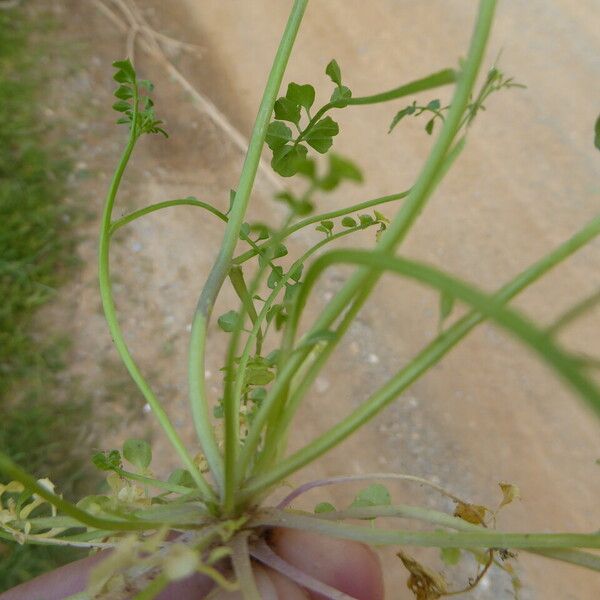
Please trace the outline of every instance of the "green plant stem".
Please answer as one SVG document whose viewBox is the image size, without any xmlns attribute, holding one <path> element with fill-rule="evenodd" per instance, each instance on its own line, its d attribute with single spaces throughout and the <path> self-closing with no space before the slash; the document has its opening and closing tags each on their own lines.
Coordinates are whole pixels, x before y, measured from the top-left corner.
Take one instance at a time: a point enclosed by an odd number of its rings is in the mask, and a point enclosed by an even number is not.
<svg viewBox="0 0 600 600">
<path fill-rule="evenodd" d="M 193 491 L 188 487 L 183 486 L 170 483 L 121 469 L 117 469 L 116 471 L 121 477 L 139 482 L 147 486 L 179 494 L 187 494 Z"/>
<path fill-rule="evenodd" d="M 138 110 L 137 82 L 134 86 L 134 93 L 133 104 L 134 110 L 129 140 L 117 167 L 108 192 L 104 208 L 100 230 L 99 251 L 99 281 L 100 291 L 105 317 L 116 348 L 124 364 L 143 395 L 166 434 L 170 442 L 177 452 L 197 485 L 203 497 L 207 501 L 215 500 L 215 493 L 205 480 L 169 419 L 162 405 L 141 373 L 127 346 L 117 318 L 110 277 L 109 259 L 112 212 L 118 190 L 124 173 L 138 138 L 136 127 Z"/>
<path fill-rule="evenodd" d="M 401 531 L 334 522 L 304 514 L 269 509 L 259 513 L 248 525 L 252 527 L 280 527 L 315 532 L 337 538 L 355 540 L 370 544 L 375 544 L 467 549 L 472 548 L 523 549 L 586 548 L 592 549 L 600 548 L 600 534 L 542 533 L 505 533 L 482 528 L 478 531 L 447 532 L 443 531 Z"/>
<path fill-rule="evenodd" d="M 177 199 L 159 202 L 135 211 L 112 222 L 109 229 L 109 234 L 112 235 L 115 231 L 137 219 L 143 216 L 162 209 L 175 206 L 193 206 L 200 207 L 208 211 L 226 223 L 228 219 L 226 215 L 209 204 L 192 198 L 185 198 L 183 199 Z"/>
<path fill-rule="evenodd" d="M 410 191 L 396 216 L 382 237 L 377 246 L 382 253 L 392 254 L 404 238 L 422 210 L 445 170 L 454 139 L 460 127 L 461 120 L 467 106 L 480 66 L 490 30 L 496 4 L 495 0 L 480 0 L 479 11 L 468 55 L 458 82 L 447 118 L 435 144 L 414 186 Z M 352 312 L 357 313 L 380 276 L 380 271 L 373 272 L 363 268 L 358 271 L 344 286 L 326 307 L 314 324 L 308 335 L 327 329 L 350 305 Z M 262 429 L 281 398 L 281 394 L 308 354 L 308 351 L 297 351 L 281 373 L 262 404 L 251 426 L 243 453 L 239 459 L 245 464 L 258 445 Z M 329 345 L 331 349 L 341 336 L 337 335 Z"/>
<path fill-rule="evenodd" d="M 475 311 L 471 311 L 450 327 L 424 348 L 409 364 L 404 367 L 383 387 L 372 395 L 368 401 L 358 408 L 326 434 L 319 437 L 317 442 L 326 444 L 321 451 L 304 455 L 298 468 L 315 459 L 329 449 L 339 443 L 397 397 L 403 391 L 435 364 L 476 326 L 486 319 L 483 315 Z M 593 220 L 575 235 L 553 251 L 521 273 L 514 279 L 500 289 L 494 297 L 494 306 L 507 302 L 590 241 L 600 234 L 600 216 Z M 260 492 L 296 470 L 296 467 L 291 468 L 290 457 L 265 476 L 258 476 L 249 482 L 245 494 L 251 496 Z M 293 410 L 286 414 L 286 427 L 293 416 Z M 329 436 L 335 431 L 343 435 Z M 294 463 L 299 458 L 296 453 Z M 369 410 L 364 409 L 368 404 Z"/>
<path fill-rule="evenodd" d="M 311 216 L 296 223 L 285 229 L 281 235 L 281 240 L 285 239 L 294 233 L 312 224 L 317 223 L 323 220 L 328 220 L 347 215 L 376 206 L 405 198 L 409 194 L 409 190 L 398 193 L 384 196 L 325 213 Z M 268 242 L 257 246 L 256 250 L 249 250 L 234 258 L 232 262 L 235 264 L 242 264 L 254 256 L 259 253 L 258 249 L 264 249 L 268 244 Z"/>
<path fill-rule="evenodd" d="M 220 488 L 223 498 L 225 487 L 223 461 L 217 445 L 213 428 L 210 421 L 204 371 L 206 338 L 208 324 L 214 303 L 231 266 L 231 260 L 240 232 L 252 189 L 274 104 L 283 76 L 308 0 L 295 0 L 271 69 L 251 136 L 248 151 L 246 156 L 220 251 L 200 296 L 193 321 L 190 341 L 189 364 L 189 388 L 191 408 L 196 431 L 212 473 Z M 225 422 L 226 440 L 233 438 L 233 445 L 237 444 L 238 432 L 232 430 L 231 415 L 226 415 Z M 227 470 L 230 484 L 233 476 L 233 465 L 228 465 Z"/>
<path fill-rule="evenodd" d="M 395 100 L 413 94 L 447 85 L 455 82 L 457 77 L 456 71 L 452 69 L 445 69 L 426 77 L 400 86 L 388 91 L 372 95 L 352 98 L 341 101 L 330 102 L 321 107 L 310 120 L 307 126 L 295 141 L 295 145 L 304 139 L 320 119 L 330 110 L 334 108 L 345 108 L 346 106 L 369 105 Z"/>
<path fill-rule="evenodd" d="M 245 531 L 237 534 L 230 543 L 230 547 L 232 552 L 232 563 L 237 580 L 240 585 L 240 590 L 243 596 L 244 600 L 261 600 L 261 596 L 257 588 L 250 559 L 248 541 L 249 532 Z"/>
<path fill-rule="evenodd" d="M 336 521 L 347 519 L 367 519 L 393 517 L 412 519 L 418 520 L 460 531 L 482 531 L 482 527 L 465 521 L 461 519 L 442 512 L 415 506 L 401 505 L 393 506 L 378 506 L 358 508 L 351 508 L 344 511 L 337 511 L 319 514 L 317 518 Z M 538 554 L 550 558 L 600 571 L 600 556 L 568 548 L 543 549 L 536 547 L 525 549 L 529 553 Z"/>
</svg>

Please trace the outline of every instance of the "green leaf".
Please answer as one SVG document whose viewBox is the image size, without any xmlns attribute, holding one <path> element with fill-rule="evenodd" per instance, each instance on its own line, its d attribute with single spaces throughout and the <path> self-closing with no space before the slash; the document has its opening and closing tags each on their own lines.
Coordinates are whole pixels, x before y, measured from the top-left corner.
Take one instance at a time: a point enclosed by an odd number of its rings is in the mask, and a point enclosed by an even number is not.
<svg viewBox="0 0 600 600">
<path fill-rule="evenodd" d="M 128 58 L 124 60 L 116 61 L 111 64 L 116 69 L 126 74 L 130 78 L 130 82 L 134 80 L 136 75 L 135 70 L 132 64 Z"/>
<path fill-rule="evenodd" d="M 134 95 L 132 89 L 127 85 L 122 85 L 114 92 L 114 96 L 122 100 L 127 100 L 133 98 Z"/>
<path fill-rule="evenodd" d="M 349 508 L 357 508 L 375 506 L 387 506 L 391 504 L 391 500 L 390 493 L 384 485 L 376 483 L 377 484 L 372 484 L 358 493 Z"/>
<path fill-rule="evenodd" d="M 292 101 L 285 97 L 280 97 L 275 103 L 274 108 L 275 118 L 279 120 L 287 121 L 298 124 L 300 119 L 300 105 Z"/>
<path fill-rule="evenodd" d="M 381 223 L 389 224 L 390 220 L 382 213 L 377 210 L 374 210 L 374 215 L 376 220 Z"/>
<path fill-rule="evenodd" d="M 347 216 L 343 218 L 341 222 L 342 226 L 349 228 L 356 227 L 357 223 L 354 218 Z"/>
<path fill-rule="evenodd" d="M 192 490 L 195 486 L 194 480 L 188 470 L 180 468 L 173 471 L 169 476 L 167 481 L 172 484 L 192 488 Z"/>
<path fill-rule="evenodd" d="M 414 114 L 416 110 L 416 102 L 413 102 L 413 104 L 406 107 L 398 112 L 394 117 L 388 129 L 388 133 L 390 133 L 404 117 Z"/>
<path fill-rule="evenodd" d="M 323 228 L 328 231 L 332 231 L 334 226 L 334 225 L 333 221 L 328 220 L 324 220 L 320 222 L 320 223 Z"/>
<path fill-rule="evenodd" d="M 148 80 L 140 80 L 139 83 L 141 87 L 145 88 L 148 92 L 152 92 L 154 90 L 154 86 L 152 82 Z"/>
<path fill-rule="evenodd" d="M 112 106 L 113 109 L 118 112 L 125 112 L 131 109 L 132 109 L 132 107 L 127 101 L 123 100 L 118 100 L 120 101 L 115 102 Z"/>
<path fill-rule="evenodd" d="M 600 117 L 599 115 L 595 123 L 595 131 L 594 144 L 597 149 L 600 150 Z"/>
<path fill-rule="evenodd" d="M 273 366 L 277 363 L 279 359 L 280 351 L 279 349 L 273 349 L 265 358 L 265 363 L 269 366 Z"/>
<path fill-rule="evenodd" d="M 298 173 L 306 177 L 312 181 L 315 181 L 316 177 L 316 164 L 313 158 L 307 158 L 302 161 L 298 167 Z"/>
<path fill-rule="evenodd" d="M 344 86 L 340 86 L 335 88 L 331 96 L 330 101 L 340 108 L 347 106 L 348 102 L 352 96 L 352 92 L 348 87 Z"/>
<path fill-rule="evenodd" d="M 268 125 L 266 136 L 266 144 L 273 150 L 282 146 L 291 140 L 292 134 L 290 128 L 280 121 L 273 121 Z"/>
<path fill-rule="evenodd" d="M 262 387 L 256 387 L 251 390 L 248 394 L 248 398 L 254 403 L 259 404 L 266 398 L 267 392 L 266 388 Z"/>
<path fill-rule="evenodd" d="M 240 227 L 240 238 L 246 240 L 248 237 L 250 233 L 251 229 L 250 223 L 244 222 Z"/>
<path fill-rule="evenodd" d="M 275 259 L 280 258 L 287 255 L 288 254 L 288 250 L 286 246 L 282 243 L 280 243 L 272 250 L 273 254 L 272 258 Z"/>
<path fill-rule="evenodd" d="M 426 131 L 428 135 L 431 135 L 432 134 L 435 122 L 435 118 L 431 118 L 426 124 L 425 127 L 425 131 Z"/>
<path fill-rule="evenodd" d="M 325 153 L 331 146 L 333 142 L 332 137 L 339 133 L 339 126 L 331 117 L 327 116 L 317 122 L 308 132 L 305 137 L 307 143 L 320 153 Z"/>
<path fill-rule="evenodd" d="M 217 321 L 219 327 L 224 331 L 229 333 L 235 330 L 237 326 L 239 319 L 239 315 L 235 310 L 231 310 L 219 317 Z"/>
<path fill-rule="evenodd" d="M 307 154 L 307 148 L 300 144 L 295 146 L 291 145 L 285 145 L 276 149 L 273 153 L 273 157 L 271 163 L 272 168 L 280 175 L 284 177 L 289 177 L 295 175 L 298 171 L 301 164 L 304 160 Z"/>
<path fill-rule="evenodd" d="M 291 82 L 288 86 L 286 94 L 286 98 L 295 104 L 302 106 L 309 110 L 313 104 L 315 99 L 315 88 L 309 84 L 301 85 Z"/>
<path fill-rule="evenodd" d="M 270 289 L 274 289 L 279 282 L 283 276 L 283 268 L 280 266 L 276 266 L 272 270 L 267 280 L 267 285 Z"/>
<path fill-rule="evenodd" d="M 440 109 L 441 105 L 439 98 L 434 100 L 430 101 L 427 105 L 427 109 L 431 110 L 432 111 L 437 111 Z"/>
<path fill-rule="evenodd" d="M 328 64 L 326 68 L 325 72 L 337 86 L 342 86 L 341 70 L 336 60 L 332 59 Z"/>
<path fill-rule="evenodd" d="M 358 166 L 348 159 L 334 153 L 329 154 L 329 166 L 327 174 L 319 183 L 320 188 L 327 191 L 334 189 L 344 180 L 354 181 L 360 184 L 363 180 L 363 176 Z"/>
<path fill-rule="evenodd" d="M 121 456 L 119 450 L 112 450 L 110 451 L 104 451 L 96 453 L 92 457 L 93 464 L 99 469 L 105 471 L 111 471 L 121 467 Z"/>
<path fill-rule="evenodd" d="M 284 304 L 289 308 L 294 302 L 297 295 L 301 288 L 300 282 L 295 284 L 287 284 L 284 296 Z"/>
<path fill-rule="evenodd" d="M 293 280 L 297 282 L 299 281 L 302 275 L 304 264 L 302 263 L 296 263 L 289 271 L 288 276 Z"/>
<path fill-rule="evenodd" d="M 375 222 L 374 218 L 370 215 L 367 214 L 363 214 L 358 216 L 360 223 L 361 227 L 365 228 L 375 223 Z"/>
<path fill-rule="evenodd" d="M 257 385 L 259 386 L 266 385 L 274 380 L 274 374 L 267 366 L 250 366 L 246 368 L 244 384 L 249 385 Z"/>
<path fill-rule="evenodd" d="M 314 513 L 316 514 L 332 512 L 336 511 L 335 505 L 334 507 L 331 503 L 325 502 L 321 502 L 316 505 L 314 509 Z"/>
<path fill-rule="evenodd" d="M 151 462 L 152 458 L 152 452 L 150 444 L 144 440 L 140 439 L 128 439 L 123 446 L 123 457 L 139 469 L 143 470 L 147 469 Z"/>
<path fill-rule="evenodd" d="M 224 417 L 224 408 L 221 403 L 213 407 L 213 415 L 216 419 L 220 419 Z"/>
<path fill-rule="evenodd" d="M 440 552 L 442 561 L 449 566 L 453 566 L 457 565 L 460 561 L 461 557 L 461 550 L 457 548 L 442 548 Z"/>
</svg>

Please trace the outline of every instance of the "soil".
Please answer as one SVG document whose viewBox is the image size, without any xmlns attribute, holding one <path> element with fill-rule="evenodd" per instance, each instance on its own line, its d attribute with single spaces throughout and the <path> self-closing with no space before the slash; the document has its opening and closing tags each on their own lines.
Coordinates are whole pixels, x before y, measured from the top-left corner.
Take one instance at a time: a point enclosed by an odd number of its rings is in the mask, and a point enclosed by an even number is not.
<svg viewBox="0 0 600 600">
<path fill-rule="evenodd" d="M 474 127 L 464 153 L 431 202 L 402 248 L 402 253 L 434 264 L 492 291 L 569 236 L 599 211 L 598 156 L 591 141 L 597 110 L 597 94 L 600 15 L 593 0 L 534 0 L 500 4 L 487 62 L 498 61 L 504 71 L 529 87 L 495 95 Z M 547 368 L 506 334 L 485 323 L 384 412 L 318 464 L 294 475 L 293 483 L 331 475 L 392 471 L 428 477 L 473 502 L 495 506 L 499 499 L 498 481 L 519 485 L 524 499 L 503 510 L 498 526 L 517 531 L 591 531 L 598 527 L 600 435 L 597 420 Z M 126 132 L 113 125 L 111 62 L 125 54 L 125 38 L 90 1 L 44 1 L 65 25 L 58 35 L 80 50 L 81 66 L 56 83 L 79 99 L 66 105 L 57 101 L 48 109 L 77 119 L 68 131 L 79 143 L 76 185 L 91 214 L 79 250 L 84 265 L 77 281 L 63 289 L 49 314 L 68 327 L 73 338 L 70 373 L 96 386 L 98 416 L 111 415 L 118 421 L 107 447 L 134 435 L 152 434 L 159 476 L 178 466 L 169 446 L 121 370 L 101 314 L 96 279 L 96 234 L 103 197 Z M 112 256 L 116 301 L 132 351 L 188 444 L 196 447 L 186 401 L 186 342 L 196 299 L 222 235 L 221 225 L 194 208 L 180 207 L 141 219 L 119 234 Z M 425 2 L 332 0 L 310 4 L 285 81 L 312 82 L 322 100 L 330 89 L 323 67 L 335 56 L 348 85 L 359 95 L 380 91 L 454 64 L 466 52 L 475 3 L 458 0 Z M 138 4 L 156 30 L 203 47 L 201 57 L 170 48 L 172 63 L 247 137 L 290 2 L 278 0 L 227 1 L 139 0 Z M 291 448 L 299 447 L 356 406 L 437 334 L 437 296 L 417 286 L 386 276 L 311 394 L 292 433 Z M 165 119 L 170 138 L 143 139 L 120 195 L 117 215 L 159 200 L 195 195 L 225 209 L 243 160 L 242 153 L 159 66 L 138 49 L 137 68 L 156 84 L 157 113 Z M 341 132 L 334 148 L 360 164 L 367 178 L 362 188 L 350 185 L 318 201 L 323 210 L 406 189 L 414 180 L 432 142 L 419 121 L 403 123 L 391 136 L 385 132 L 400 103 L 338 111 Z M 514 304 L 544 325 L 597 288 L 600 257 L 598 240 L 521 296 Z M 592 600 L 598 597 L 598 576 L 523 554 L 519 561 L 523 599 Z M 600 311 L 596 307 L 560 336 L 568 347 L 596 356 L 600 354 Z M 282 217 L 270 179 L 259 174 L 250 218 L 272 222 Z M 402 566 L 390 551 L 384 553 L 388 598 L 409 598 Z M 225 336 L 212 328 L 207 370 L 212 394 L 217 398 Z M 465 598 L 511 599 L 509 578 L 495 572 Z M 390 486 L 395 501 L 452 508 L 425 490 L 401 484 Z M 313 318 L 347 274 L 335 268 L 317 291 L 309 313 Z M 326 500 L 344 506 L 358 486 L 308 494 L 299 507 Z M 308 230 L 288 244 L 292 255 L 303 250 L 320 235 Z M 234 295 L 226 288 L 214 314 L 233 308 Z M 453 578 L 456 587 L 475 571 L 473 565 Z M 352 243 L 367 246 L 374 235 L 369 232 Z M 432 552 L 414 552 L 438 565 Z"/>
</svg>

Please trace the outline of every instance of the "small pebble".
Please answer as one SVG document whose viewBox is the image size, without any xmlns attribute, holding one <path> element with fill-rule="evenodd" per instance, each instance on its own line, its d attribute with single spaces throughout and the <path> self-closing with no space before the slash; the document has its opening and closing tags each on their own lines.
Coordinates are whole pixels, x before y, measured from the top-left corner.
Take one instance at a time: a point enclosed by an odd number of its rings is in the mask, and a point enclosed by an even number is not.
<svg viewBox="0 0 600 600">
<path fill-rule="evenodd" d="M 367 357 L 367 361 L 371 364 L 375 364 L 379 363 L 379 358 L 376 354 L 372 353 L 370 353 Z"/>
</svg>

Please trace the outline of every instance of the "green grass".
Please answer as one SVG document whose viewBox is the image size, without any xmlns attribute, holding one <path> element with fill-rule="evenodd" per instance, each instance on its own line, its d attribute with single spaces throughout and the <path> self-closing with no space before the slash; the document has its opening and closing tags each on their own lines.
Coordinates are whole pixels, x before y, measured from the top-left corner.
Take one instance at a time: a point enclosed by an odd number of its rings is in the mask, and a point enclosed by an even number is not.
<svg viewBox="0 0 600 600">
<path fill-rule="evenodd" d="M 0 448 L 23 463 L 37 476 L 51 476 L 69 496 L 75 493 L 86 469 L 83 461 L 73 456 L 66 443 L 74 438 L 69 422 L 79 422 L 89 410 L 89 402 L 74 399 L 73 389 L 64 390 L 57 377 L 63 368 L 62 359 L 69 341 L 52 332 L 52 326 L 38 330 L 40 321 L 34 321 L 37 309 L 55 296 L 57 286 L 66 280 L 74 266 L 74 209 L 65 203 L 70 163 L 61 140 L 50 139 L 48 125 L 43 118 L 45 79 L 37 63 L 47 39 L 48 21 L 30 18 L 23 9 L 0 12 L 0 172 L 0 338 Z M 0 543 L 0 591 L 73 559 L 78 551 Z"/>
</svg>

